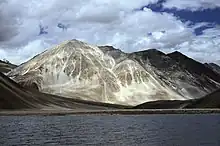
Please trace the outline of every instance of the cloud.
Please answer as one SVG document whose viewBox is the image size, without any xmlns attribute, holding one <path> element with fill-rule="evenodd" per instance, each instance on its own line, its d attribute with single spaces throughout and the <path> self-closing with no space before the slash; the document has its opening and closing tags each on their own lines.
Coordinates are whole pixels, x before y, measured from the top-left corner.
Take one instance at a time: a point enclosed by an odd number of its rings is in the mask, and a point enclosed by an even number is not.
<svg viewBox="0 0 220 146">
<path fill-rule="evenodd" d="M 0 4 L 0 42 L 9 40 L 16 35 L 16 28 L 15 24 L 17 23 L 15 18 L 17 14 L 16 15 L 16 11 L 11 11 L 8 13 L 9 12 L 5 9 L 4 8 L 6 4 L 6 1 L 1 1 Z"/>
<path fill-rule="evenodd" d="M 220 29 L 216 28 L 210 28 L 203 31 L 203 35 L 198 36 L 192 39 L 193 40 L 186 41 L 182 43 L 177 45 L 176 48 L 177 49 L 189 56 L 190 56 L 195 59 L 202 62 L 214 62 L 218 64 L 219 64 L 220 48 Z"/>
<path fill-rule="evenodd" d="M 168 0 L 162 5 L 166 8 L 170 8 L 185 9 L 192 10 L 192 11 L 208 9 L 213 9 L 219 7 L 220 7 L 220 1 L 218 0 Z"/>
<path fill-rule="evenodd" d="M 22 3 L 18 0 L 9 0 L 4 3 L 4 11 L 9 13 L 1 13 L 3 18 L 9 20 L 4 22 L 4 24 L 14 24 L 12 25 L 7 25 L 7 33 L 4 32 L 5 36 L 10 35 L 0 42 L 0 59 L 5 58 L 17 64 L 24 62 L 47 48 L 55 45 L 65 40 L 73 39 L 78 39 L 90 43 L 100 45 L 112 45 L 123 50 L 123 51 L 130 52 L 151 48 L 156 48 L 166 52 L 177 50 L 183 51 L 194 57 L 197 58 L 208 52 L 205 47 L 215 47 L 215 54 L 219 54 L 216 43 L 212 41 L 208 46 L 204 46 L 213 39 L 211 34 L 220 33 L 218 28 L 207 31 L 202 35 L 198 37 L 194 35 L 194 28 L 208 24 L 206 23 L 197 24 L 193 27 L 189 26 L 188 24 L 181 21 L 170 13 L 165 12 L 161 13 L 154 12 L 150 9 L 145 7 L 143 11 L 137 11 L 138 8 L 148 4 L 157 2 L 159 0 L 140 0 L 132 1 L 128 3 L 127 0 L 80 0 L 65 0 L 61 1 L 57 0 L 23 0 Z M 195 52 L 199 50 L 201 48 L 200 54 L 197 56 Z M 211 60 L 216 60 L 218 56 L 214 56 Z M 62 28 L 60 24 L 67 27 L 64 29 Z M 40 33 L 40 27 L 42 31 L 47 33 Z M 218 37 L 216 36 L 215 40 L 218 41 Z M 14 17 L 8 17 L 9 14 Z M 197 43 L 203 46 L 196 45 Z M 183 45 L 188 43 L 188 45 Z"/>
</svg>

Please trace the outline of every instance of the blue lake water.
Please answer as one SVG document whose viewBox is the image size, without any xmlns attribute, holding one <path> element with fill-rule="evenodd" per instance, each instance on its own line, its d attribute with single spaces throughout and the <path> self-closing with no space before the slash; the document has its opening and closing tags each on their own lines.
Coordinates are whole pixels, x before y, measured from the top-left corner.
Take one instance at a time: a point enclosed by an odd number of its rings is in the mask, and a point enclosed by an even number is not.
<svg viewBox="0 0 220 146">
<path fill-rule="evenodd" d="M 134 115 L 81 115 L 51 116 L 0 116 L 0 146 L 15 145 L 92 145 L 121 145 L 128 146 L 132 145 L 155 146 L 220 146 L 220 115 L 216 114 L 217 115 Z"/>
</svg>

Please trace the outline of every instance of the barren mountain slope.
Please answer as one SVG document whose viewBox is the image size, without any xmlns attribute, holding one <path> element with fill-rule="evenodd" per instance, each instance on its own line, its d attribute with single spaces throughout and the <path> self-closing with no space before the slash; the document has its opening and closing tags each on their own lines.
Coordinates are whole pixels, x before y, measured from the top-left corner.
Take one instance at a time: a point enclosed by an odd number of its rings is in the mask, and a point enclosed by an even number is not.
<svg viewBox="0 0 220 146">
<path fill-rule="evenodd" d="M 17 82 L 29 87 L 34 87 L 38 89 L 42 92 L 58 95 L 61 95 L 70 98 L 87 100 L 92 101 L 98 101 L 107 103 L 111 103 L 129 105 L 137 105 L 144 102 L 164 99 L 171 100 L 177 99 L 182 100 L 189 98 L 178 93 L 169 86 L 165 84 L 156 76 L 155 76 L 140 64 L 137 60 L 126 57 L 127 56 L 119 53 L 122 51 L 118 51 L 119 55 L 117 57 L 106 52 L 104 53 L 103 49 L 77 40 L 70 40 L 72 41 L 67 41 L 53 48 L 42 53 L 8 73 L 8 76 L 12 77 Z"/>
</svg>

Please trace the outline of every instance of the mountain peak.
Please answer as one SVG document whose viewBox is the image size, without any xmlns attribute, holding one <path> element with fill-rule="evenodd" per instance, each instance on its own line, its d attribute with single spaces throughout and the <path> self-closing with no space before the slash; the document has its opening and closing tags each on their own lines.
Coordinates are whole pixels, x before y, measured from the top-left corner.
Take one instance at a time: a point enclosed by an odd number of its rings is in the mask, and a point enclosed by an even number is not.
<svg viewBox="0 0 220 146">
<path fill-rule="evenodd" d="M 212 80 L 216 81 L 220 81 L 220 74 L 219 74 L 211 69 L 205 65 L 191 58 L 190 58 L 183 54 L 177 51 L 174 52 L 169 54 L 167 54 L 167 55 L 178 62 L 181 67 L 186 70 L 192 74 L 194 74 L 201 77 L 201 76 L 205 76 L 211 79 Z"/>
<path fill-rule="evenodd" d="M 166 54 L 161 51 L 157 49 L 153 48 L 150 49 L 143 50 L 136 52 L 132 52 L 135 53 L 145 53 L 143 54 L 147 53 L 150 54 L 148 53 L 157 54 Z"/>
<path fill-rule="evenodd" d="M 87 43 L 81 41 L 76 39 L 71 39 L 73 40 L 68 40 L 63 42 L 59 45 L 56 46 L 60 47 L 58 46 L 69 45 L 86 45 Z"/>
<path fill-rule="evenodd" d="M 200 97 L 216 89 L 220 84 L 218 84 L 220 80 L 216 74 L 210 69 L 192 59 L 186 58 L 182 59 L 184 55 L 178 52 L 168 55 L 156 49 L 150 49 L 138 52 L 130 53 L 125 53 L 111 46 L 96 46 L 74 39 L 73 40 L 67 41 L 40 54 L 8 73 L 8 76 L 13 78 L 17 82 L 31 88 L 34 84 L 42 92 L 58 95 L 70 98 L 119 104 L 132 105 L 136 105 L 144 102 L 167 99 L 168 100 L 181 100 Z"/>
<path fill-rule="evenodd" d="M 168 55 L 168 56 L 176 60 L 177 61 L 179 61 L 179 59 L 192 59 L 182 53 L 178 51 L 175 51 L 171 53 L 166 54 Z"/>
<path fill-rule="evenodd" d="M 8 76 L 13 77 L 17 82 L 27 86 L 37 85 L 38 89 L 42 92 L 58 95 L 61 95 L 65 97 L 94 101 L 98 101 L 128 105 L 136 105 L 147 101 L 165 99 L 163 98 L 174 99 L 184 99 L 184 97 L 173 91 L 166 85 L 162 85 L 158 79 L 150 74 L 147 70 L 136 61 L 128 57 L 128 54 L 124 53 L 121 51 L 110 46 L 100 47 L 95 46 L 76 40 L 72 40 L 70 41 L 66 41 L 25 63 L 9 73 Z M 111 51 L 103 52 L 101 48 L 106 48 Z"/>
</svg>

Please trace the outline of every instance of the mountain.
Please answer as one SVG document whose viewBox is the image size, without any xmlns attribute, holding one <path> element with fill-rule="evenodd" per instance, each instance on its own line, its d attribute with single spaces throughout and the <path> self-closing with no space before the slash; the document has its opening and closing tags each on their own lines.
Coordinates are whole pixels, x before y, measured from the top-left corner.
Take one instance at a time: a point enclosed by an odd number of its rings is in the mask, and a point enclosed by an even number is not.
<svg viewBox="0 0 220 146">
<path fill-rule="evenodd" d="M 158 77 L 163 83 L 172 88 L 174 91 L 187 99 L 192 99 L 201 97 L 216 90 L 220 87 L 220 75 L 204 65 L 194 60 L 189 58 L 181 53 L 177 52 L 174 52 L 170 54 L 166 54 L 155 49 L 149 49 L 151 50 L 146 50 L 138 52 L 131 53 L 130 56 L 136 60 L 148 71 L 153 75 Z"/>
<path fill-rule="evenodd" d="M 143 103 L 139 105 L 133 107 L 133 109 L 181 109 L 186 108 L 186 106 L 190 104 L 191 102 L 192 104 L 192 99 L 190 100 L 164 100 L 154 101 Z"/>
<path fill-rule="evenodd" d="M 138 105 L 132 108 L 135 109 L 193 109 L 198 108 L 202 109 L 207 108 L 220 108 L 220 89 L 217 90 L 203 97 L 198 99 L 184 100 L 172 100 L 174 101 L 166 100 L 156 101 L 148 102 Z"/>
<path fill-rule="evenodd" d="M 144 103 L 134 107 L 117 105 L 98 102 L 94 102 L 74 99 L 53 95 L 42 93 L 38 91 L 34 90 L 30 90 L 21 86 L 9 78 L 5 74 L 0 73 L 0 110 L 6 110 L 4 109 L 10 110 L 14 109 L 15 110 L 28 110 L 32 109 L 45 110 L 67 110 L 71 109 L 76 110 L 83 110 L 87 109 L 92 110 L 120 109 L 131 109 L 129 108 L 138 109 L 170 109 L 191 108 L 189 109 L 196 108 L 220 108 L 220 89 L 199 99 L 183 100 L 165 100 L 155 101 Z"/>
<path fill-rule="evenodd" d="M 0 60 L 0 72 L 5 73 L 6 73 L 17 67 L 16 65 L 9 63 L 11 62 L 5 61 Z"/>
<path fill-rule="evenodd" d="M 218 64 L 212 63 L 205 63 L 204 65 L 209 68 L 216 72 L 216 73 L 220 74 L 220 66 L 216 65 Z"/>
<path fill-rule="evenodd" d="M 25 88 L 21 86 L 12 80 L 2 73 L 0 71 L 0 109 L 15 109 L 19 110 L 32 109 L 38 109 L 49 110 L 54 109 L 52 110 L 61 109 L 108 109 L 129 108 L 124 106 L 119 105 L 105 104 L 104 103 L 87 101 L 66 98 L 59 96 L 42 93 L 38 91 Z"/>
<path fill-rule="evenodd" d="M 207 85 L 205 87 L 211 90 L 214 88 L 216 88 L 216 85 L 212 83 L 216 81 L 220 81 L 220 77 L 219 74 L 212 69 L 209 68 L 205 65 L 190 58 L 186 56 L 181 53 L 176 51 L 177 52 L 175 52 L 168 54 L 171 58 L 175 59 L 182 67 L 182 68 L 186 70 L 191 74 L 196 77 L 197 81 L 197 83 L 201 85 L 202 86 Z"/>
<path fill-rule="evenodd" d="M 17 82 L 25 86 L 26 87 L 35 88 L 45 93 L 59 95 L 70 98 L 87 100 L 92 101 L 99 101 L 107 103 L 130 105 L 136 105 L 147 101 L 165 99 L 184 99 L 184 97 L 180 96 L 173 91 L 166 85 L 161 85 L 160 81 L 149 73 L 136 61 L 123 56 L 116 59 L 111 56 L 106 54 L 98 47 L 90 45 L 86 43 L 75 40 L 67 41 L 53 48 L 42 53 L 8 73 L 8 76 L 12 78 Z"/>
<path fill-rule="evenodd" d="M 185 107 L 188 108 L 220 108 L 220 89 L 217 90 L 201 98 L 196 100 L 187 106 Z"/>
<path fill-rule="evenodd" d="M 125 53 L 110 46 L 95 46 L 76 40 L 72 40 L 65 42 L 38 55 L 9 72 L 7 75 L 25 88 L 39 90 L 40 92 L 62 96 L 66 98 L 116 104 L 127 105 L 136 105 L 150 101 L 165 100 L 183 100 L 199 98 L 220 88 L 220 75 L 204 65 L 185 57 L 183 54 L 166 54 L 155 49 L 153 49 L 131 53 Z M 199 67 L 199 72 L 193 68 Z"/>
</svg>

